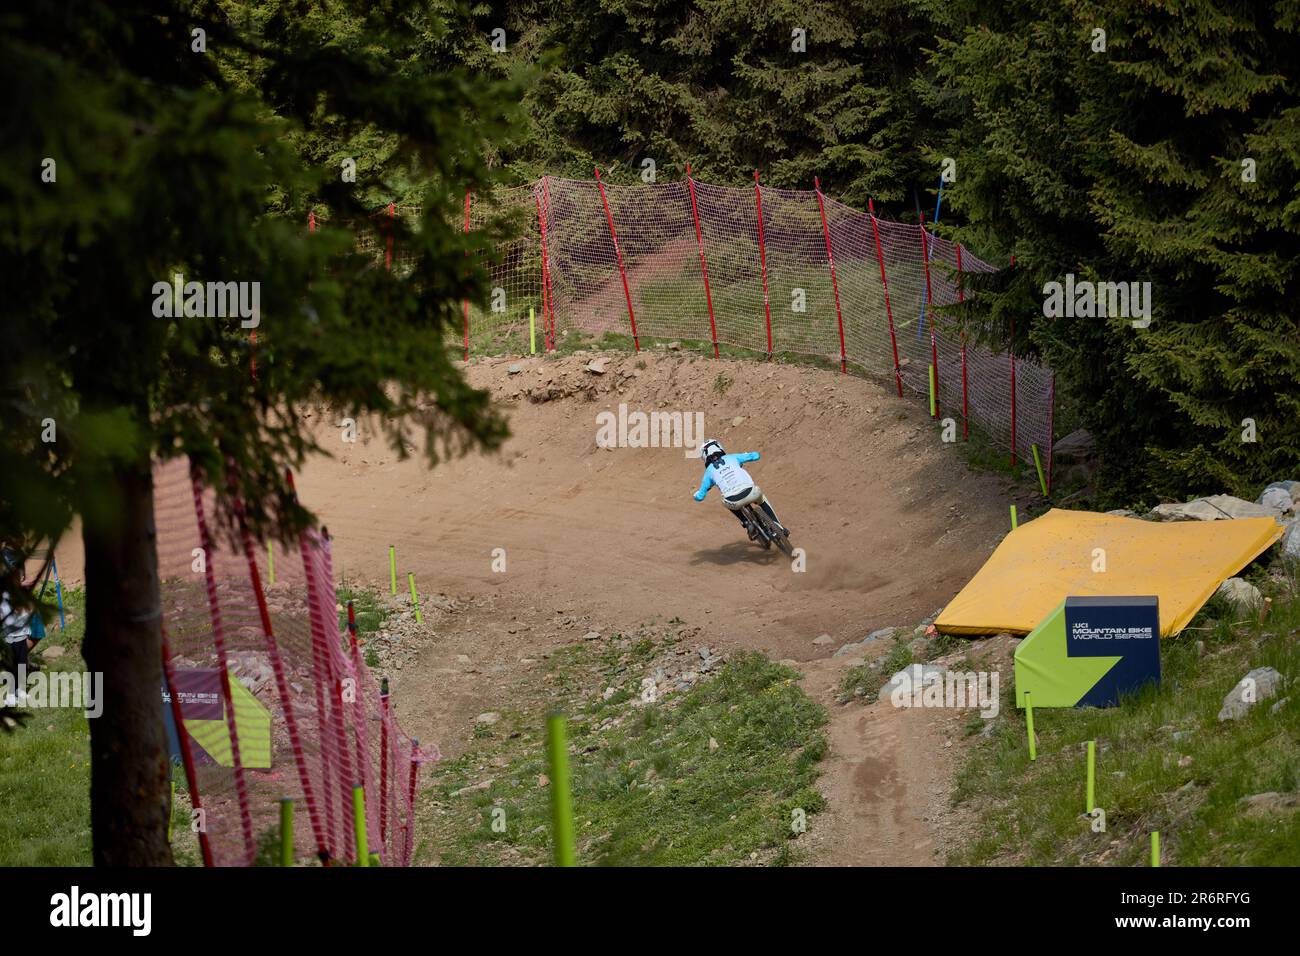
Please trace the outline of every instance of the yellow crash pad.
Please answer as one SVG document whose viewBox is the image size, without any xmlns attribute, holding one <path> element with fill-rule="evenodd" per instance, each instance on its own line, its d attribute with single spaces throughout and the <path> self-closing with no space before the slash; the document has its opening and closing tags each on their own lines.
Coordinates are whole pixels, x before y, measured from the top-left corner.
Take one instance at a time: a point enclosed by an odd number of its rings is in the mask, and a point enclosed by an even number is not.
<svg viewBox="0 0 1300 956">
<path fill-rule="evenodd" d="M 1029 633 L 1069 595 L 1158 595 L 1161 636 L 1171 636 L 1181 631 L 1222 582 L 1250 563 L 1283 535 L 1283 528 L 1271 518 L 1159 523 L 1097 513 L 1052 509 L 1046 515 L 1022 524 L 1005 538 L 986 563 L 940 614 L 934 625 L 941 632 L 957 634 Z M 1105 571 L 1093 571 L 1101 556 L 1095 549 L 1104 551 Z"/>
</svg>

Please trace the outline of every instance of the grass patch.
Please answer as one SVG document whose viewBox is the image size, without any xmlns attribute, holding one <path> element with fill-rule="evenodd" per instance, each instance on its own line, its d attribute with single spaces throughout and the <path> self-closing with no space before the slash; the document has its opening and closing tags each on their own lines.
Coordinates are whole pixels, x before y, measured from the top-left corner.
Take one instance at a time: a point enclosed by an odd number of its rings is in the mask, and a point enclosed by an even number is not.
<svg viewBox="0 0 1300 956">
<path fill-rule="evenodd" d="M 800 810 L 809 815 L 823 808 L 823 799 L 813 785 L 825 750 L 825 713 L 796 686 L 797 673 L 754 653 L 724 663 L 716 677 L 657 702 L 642 703 L 640 684 L 646 666 L 665 645 L 648 640 L 567 647 L 552 658 L 548 695 L 502 717 L 485 744 L 436 769 L 432 787 L 437 821 L 425 830 L 427 842 L 440 848 L 442 863 L 458 865 L 536 864 L 550 861 L 550 794 L 544 750 L 544 714 L 556 705 L 569 715 L 570 756 L 579 863 L 589 865 L 724 865 L 756 861 L 772 866 L 791 862 L 795 844 L 792 821 Z M 460 792 L 485 780 L 493 781 L 486 788 Z M 596 686 L 614 688 L 611 697 L 593 690 Z"/>
<path fill-rule="evenodd" d="M 912 664 L 915 660 L 909 645 L 914 633 L 900 629 L 895 635 L 889 649 L 882 657 L 850 668 L 845 674 L 841 681 L 837 698 L 841 703 L 860 698 L 872 703 L 881 690 L 894 674 Z"/>
<path fill-rule="evenodd" d="M 1293 575 L 1270 579 L 1274 607 L 1267 622 L 1243 621 L 1219 600 L 1209 602 L 1182 636 L 1163 642 L 1161 686 L 1148 688 L 1114 708 L 1037 710 L 1038 761 L 1029 763 L 1023 714 L 1014 709 L 1014 687 L 1006 687 L 994 732 L 974 743 L 969 760 L 959 774 L 954 800 L 971 808 L 979 829 L 972 841 L 949 858 L 955 864 L 1143 865 L 1149 857 L 1149 831 L 1160 830 L 1165 865 L 1194 866 L 1253 865 L 1300 865 L 1300 810 L 1247 817 L 1240 799 L 1266 790 L 1294 794 L 1300 784 L 1300 699 L 1295 681 L 1300 672 L 1300 605 Z M 1260 702 L 1242 719 L 1221 723 L 1216 719 L 1224 697 L 1248 670 L 1272 665 L 1286 682 L 1277 699 Z M 1093 833 L 1084 815 L 1085 741 L 1097 740 L 1097 804 L 1105 810 L 1107 833 Z M 1290 697 L 1274 714 L 1271 706 Z"/>
<path fill-rule="evenodd" d="M 0 816 L 0 866 L 88 866 L 92 863 L 88 803 L 90 759 L 88 722 L 83 710 L 71 708 L 23 709 L 30 717 L 22 726 L 0 735 L 0 805 L 6 809 Z M 86 670 L 79 651 L 84 634 L 84 590 L 65 586 L 63 592 L 67 628 L 60 630 L 56 618 L 33 654 L 47 673 Z M 55 646 L 63 647 L 64 655 L 48 662 L 41 659 L 44 652 Z"/>
</svg>

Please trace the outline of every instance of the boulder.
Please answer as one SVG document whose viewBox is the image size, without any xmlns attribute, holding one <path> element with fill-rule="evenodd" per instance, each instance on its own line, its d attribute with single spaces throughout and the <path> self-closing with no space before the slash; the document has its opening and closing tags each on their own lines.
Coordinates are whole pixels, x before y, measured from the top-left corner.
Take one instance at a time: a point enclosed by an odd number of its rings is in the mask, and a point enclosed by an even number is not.
<svg viewBox="0 0 1300 956">
<path fill-rule="evenodd" d="M 1082 462 L 1092 457 L 1095 452 L 1095 440 L 1089 432 L 1079 428 L 1052 444 L 1053 459 L 1058 462 Z"/>
<path fill-rule="evenodd" d="M 601 357 L 593 360 L 587 364 L 586 369 L 595 374 L 604 374 L 607 369 L 608 359 Z"/>
<path fill-rule="evenodd" d="M 507 368 L 508 375 L 515 375 L 521 373 L 523 370 L 523 365 L 519 363 L 512 363 Z"/>
<path fill-rule="evenodd" d="M 1237 719 L 1246 714 L 1256 703 L 1276 696 L 1281 684 L 1281 675 L 1272 667 L 1255 668 L 1239 681 L 1224 699 L 1223 706 L 1217 717 L 1220 722 Z"/>
<path fill-rule="evenodd" d="M 1215 495 L 1180 504 L 1174 503 L 1160 504 L 1151 513 L 1165 520 L 1220 520 L 1259 517 L 1276 517 L 1276 513 L 1260 505 L 1229 495 Z"/>
<path fill-rule="evenodd" d="M 1295 502 L 1289 489 L 1276 485 L 1270 485 L 1261 494 L 1257 500 L 1258 504 L 1277 515 L 1288 513 L 1295 509 Z"/>
<path fill-rule="evenodd" d="M 1291 519 L 1285 523 L 1285 530 L 1280 541 L 1280 547 L 1283 554 L 1288 557 L 1300 561 L 1300 516 Z"/>
<path fill-rule="evenodd" d="M 1257 587 L 1241 578 L 1234 577 L 1226 580 L 1217 588 L 1216 595 L 1225 599 L 1235 607 L 1244 610 L 1256 610 L 1263 601 L 1262 595 Z"/>
<path fill-rule="evenodd" d="M 824 646 L 833 642 L 833 638 L 828 634 L 823 633 L 814 639 L 812 643 L 817 646 Z"/>
</svg>

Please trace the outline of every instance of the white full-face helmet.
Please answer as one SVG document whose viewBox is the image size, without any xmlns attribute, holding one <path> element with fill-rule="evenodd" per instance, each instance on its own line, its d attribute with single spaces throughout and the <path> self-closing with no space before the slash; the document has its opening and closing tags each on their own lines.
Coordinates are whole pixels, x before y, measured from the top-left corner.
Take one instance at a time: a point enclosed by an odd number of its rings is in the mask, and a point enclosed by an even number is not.
<svg viewBox="0 0 1300 956">
<path fill-rule="evenodd" d="M 710 439 L 704 441 L 700 447 L 700 457 L 704 462 L 705 466 L 718 464 L 721 460 L 725 452 L 721 443 L 716 440 Z"/>
</svg>

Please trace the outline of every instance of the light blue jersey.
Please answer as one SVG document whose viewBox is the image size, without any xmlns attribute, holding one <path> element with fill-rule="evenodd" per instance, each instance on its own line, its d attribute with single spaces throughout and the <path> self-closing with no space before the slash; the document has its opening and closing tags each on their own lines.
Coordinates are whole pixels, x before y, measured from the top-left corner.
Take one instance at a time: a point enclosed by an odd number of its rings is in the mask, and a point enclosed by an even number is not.
<svg viewBox="0 0 1300 956">
<path fill-rule="evenodd" d="M 741 465 L 747 462 L 760 460 L 760 452 L 749 452 L 740 454 L 725 454 L 718 465 L 707 465 L 698 491 L 693 496 L 696 501 L 703 501 L 712 487 L 716 485 L 724 496 L 739 494 L 753 487 L 755 483 Z"/>
</svg>

